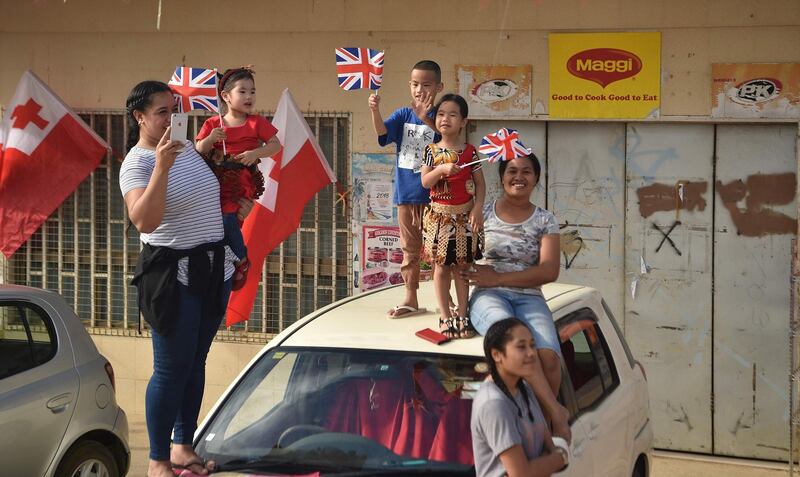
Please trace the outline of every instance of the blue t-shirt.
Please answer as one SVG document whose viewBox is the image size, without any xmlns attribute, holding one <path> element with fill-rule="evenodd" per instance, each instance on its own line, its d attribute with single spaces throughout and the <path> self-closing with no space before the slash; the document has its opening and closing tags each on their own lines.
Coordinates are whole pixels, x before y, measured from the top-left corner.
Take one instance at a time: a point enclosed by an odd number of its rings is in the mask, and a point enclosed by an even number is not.
<svg viewBox="0 0 800 477">
<path fill-rule="evenodd" d="M 378 142 L 382 147 L 392 143 L 396 144 L 397 154 L 395 173 L 395 183 L 393 200 L 395 204 L 426 204 L 430 202 L 429 191 L 421 185 L 420 169 L 423 161 L 425 145 L 439 141 L 439 135 L 419 119 L 410 107 L 397 109 L 384 123 L 388 133 L 378 137 Z"/>
</svg>

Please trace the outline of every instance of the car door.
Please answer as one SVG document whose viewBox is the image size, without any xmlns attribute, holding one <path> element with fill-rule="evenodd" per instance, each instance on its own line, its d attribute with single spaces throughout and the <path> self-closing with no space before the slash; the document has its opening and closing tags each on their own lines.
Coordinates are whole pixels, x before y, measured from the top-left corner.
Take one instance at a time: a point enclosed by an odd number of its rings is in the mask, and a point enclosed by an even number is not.
<svg viewBox="0 0 800 477">
<path fill-rule="evenodd" d="M 69 341 L 65 335 L 65 330 L 58 320 L 54 321 L 42 306 L 30 302 L 1 300 L 0 305 L 0 459 L 3 475 L 43 475 L 51 463 L 69 424 L 77 397 L 79 382 Z"/>
<path fill-rule="evenodd" d="M 598 323 L 597 316 L 591 308 L 584 307 L 567 314 L 558 324 L 564 362 L 574 398 L 575 421 L 585 434 L 585 441 L 581 440 L 584 436 L 573 437 L 573 452 L 591 455 L 593 476 L 627 476 L 630 444 L 626 399 L 618 390 L 620 381 L 616 371 L 615 364 Z"/>
</svg>

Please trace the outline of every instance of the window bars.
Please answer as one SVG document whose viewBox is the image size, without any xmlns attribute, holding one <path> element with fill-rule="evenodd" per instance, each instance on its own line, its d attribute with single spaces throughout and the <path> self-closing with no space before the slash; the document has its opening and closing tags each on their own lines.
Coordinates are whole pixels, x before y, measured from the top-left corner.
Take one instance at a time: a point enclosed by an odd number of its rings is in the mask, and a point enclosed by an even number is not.
<svg viewBox="0 0 800 477">
<path fill-rule="evenodd" d="M 118 178 L 126 140 L 127 120 L 122 112 L 82 112 L 81 117 L 113 148 L 98 167 L 0 270 L 4 272 L 6 282 L 45 288 L 59 292 L 73 307 L 91 333 L 125 335 L 135 334 L 139 323 L 136 289 L 128 284 L 134 272 L 140 246 L 138 231 L 129 224 L 123 198 L 120 193 Z M 348 296 L 352 287 L 350 211 L 338 198 L 336 184 L 331 184 L 318 193 L 305 207 L 300 227 L 267 257 L 250 320 L 219 332 L 217 339 L 235 341 L 264 342 L 303 316 L 334 301 Z M 315 135 L 340 184 L 348 184 L 350 179 L 350 113 L 306 113 L 306 119 Z M 190 123 L 190 134 L 196 133 L 207 116 L 192 116 Z"/>
</svg>

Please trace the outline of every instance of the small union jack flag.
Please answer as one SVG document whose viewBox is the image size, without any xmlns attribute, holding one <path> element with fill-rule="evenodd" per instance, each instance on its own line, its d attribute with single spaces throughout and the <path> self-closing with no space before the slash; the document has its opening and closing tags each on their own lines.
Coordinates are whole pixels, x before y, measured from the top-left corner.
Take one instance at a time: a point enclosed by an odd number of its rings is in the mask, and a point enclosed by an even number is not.
<svg viewBox="0 0 800 477">
<path fill-rule="evenodd" d="M 495 162 L 501 160 L 506 161 L 529 155 L 531 151 L 523 145 L 519 139 L 519 133 L 515 130 L 506 128 L 502 128 L 496 133 L 484 136 L 478 149 L 480 153 L 488 156 L 488 162 Z"/>
<path fill-rule="evenodd" d="M 338 80 L 340 87 L 345 90 L 366 89 L 376 90 L 381 88 L 384 62 L 384 52 L 365 48 L 335 48 Z"/>
<path fill-rule="evenodd" d="M 216 70 L 212 69 L 181 67 L 177 67 L 168 84 L 173 92 L 181 112 L 185 112 L 193 110 L 206 110 L 218 112 L 217 74 Z"/>
</svg>

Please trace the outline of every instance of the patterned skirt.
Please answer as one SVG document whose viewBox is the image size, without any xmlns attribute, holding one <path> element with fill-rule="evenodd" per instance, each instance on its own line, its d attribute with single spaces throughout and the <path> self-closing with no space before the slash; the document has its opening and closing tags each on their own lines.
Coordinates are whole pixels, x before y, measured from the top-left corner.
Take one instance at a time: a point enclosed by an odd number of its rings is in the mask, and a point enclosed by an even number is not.
<svg viewBox="0 0 800 477">
<path fill-rule="evenodd" d="M 481 238 L 479 234 L 473 234 L 469 224 L 469 215 L 474 203 L 471 201 L 465 204 L 457 205 L 446 205 L 433 202 L 426 210 L 423 217 L 423 257 L 426 261 L 440 265 L 448 265 L 470 263 L 481 258 Z"/>
</svg>

